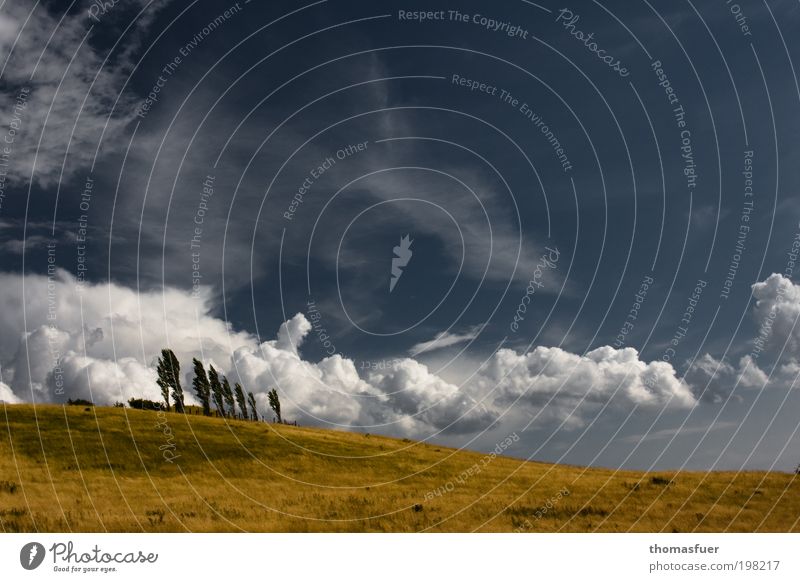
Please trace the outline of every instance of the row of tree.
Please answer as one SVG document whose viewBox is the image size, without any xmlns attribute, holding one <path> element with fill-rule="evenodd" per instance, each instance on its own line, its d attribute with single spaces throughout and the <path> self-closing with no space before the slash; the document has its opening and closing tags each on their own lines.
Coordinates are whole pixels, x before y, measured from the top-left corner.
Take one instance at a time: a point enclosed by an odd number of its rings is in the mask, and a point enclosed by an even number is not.
<svg viewBox="0 0 800 582">
<path fill-rule="evenodd" d="M 211 364 L 207 373 L 203 363 L 193 357 L 194 377 L 192 384 L 205 416 L 212 416 L 212 402 L 218 414 L 224 417 L 237 417 L 237 404 L 242 419 L 259 420 L 254 394 L 249 391 L 245 397 L 245 392 L 240 383 L 236 382 L 232 388 L 226 376 L 221 375 Z M 157 380 L 167 412 L 174 406 L 175 412 L 185 413 L 184 395 L 180 380 L 180 364 L 172 349 L 164 348 L 161 352 L 157 367 Z M 272 388 L 268 393 L 268 403 L 274 412 L 278 423 L 282 422 L 280 401 L 276 389 Z"/>
</svg>

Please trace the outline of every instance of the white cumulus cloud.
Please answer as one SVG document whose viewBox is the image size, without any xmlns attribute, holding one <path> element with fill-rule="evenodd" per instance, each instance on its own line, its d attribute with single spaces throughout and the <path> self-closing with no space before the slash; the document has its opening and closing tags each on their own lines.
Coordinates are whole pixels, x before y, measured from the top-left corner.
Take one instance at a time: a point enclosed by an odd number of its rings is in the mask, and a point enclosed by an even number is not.
<svg viewBox="0 0 800 582">
<path fill-rule="evenodd" d="M 632 406 L 685 408 L 694 406 L 696 401 L 689 386 L 677 377 L 671 364 L 659 361 L 643 362 L 634 348 L 616 349 L 608 346 L 600 347 L 581 356 L 556 347 L 549 348 L 541 346 L 524 355 L 508 349 L 499 350 L 485 367 L 483 376 L 479 381 L 489 388 L 496 385 L 498 392 L 496 404 L 506 406 L 512 405 L 524 407 L 539 414 L 542 419 L 554 419 L 567 421 L 566 426 L 580 426 L 586 415 L 597 410 L 613 396 L 613 410 Z"/>
<path fill-rule="evenodd" d="M 706 354 L 694 361 L 684 378 L 692 385 L 696 396 L 705 401 L 718 403 L 726 401 L 730 397 L 740 400 L 742 391 L 757 389 L 793 386 L 800 370 L 797 358 L 800 341 L 800 287 L 783 275 L 773 273 L 763 281 L 751 285 L 755 303 L 753 315 L 757 327 L 755 336 L 746 346 L 750 353 L 741 357 L 736 365 Z M 766 357 L 777 359 L 779 355 L 786 361 L 777 363 L 769 375 L 759 366 L 759 358 Z"/>
<path fill-rule="evenodd" d="M 2 382 L 0 382 L 0 402 L 15 404 L 23 402 L 24 401 L 14 393 L 9 386 Z"/>
<path fill-rule="evenodd" d="M 785 343 L 788 354 L 796 355 L 800 346 L 800 285 L 796 285 L 788 278 L 780 274 L 772 274 L 767 279 L 752 286 L 753 296 L 756 300 L 754 311 L 754 315 L 759 326 L 767 347 L 782 349 Z"/>
<path fill-rule="evenodd" d="M 210 291 L 204 289 L 196 301 L 186 292 L 175 289 L 141 292 L 116 284 L 87 284 L 80 288 L 74 277 L 60 270 L 51 279 L 42 275 L 0 274 L 0 359 L 4 379 L 17 395 L 35 394 L 38 400 L 56 400 L 58 396 L 52 373 L 58 362 L 64 370 L 65 388 L 64 397 L 83 396 L 91 383 L 95 402 L 106 404 L 122 399 L 131 390 L 144 386 L 145 368 L 153 368 L 161 348 L 168 346 L 175 351 L 183 365 L 182 375 L 187 378 L 193 356 L 223 368 L 228 368 L 231 352 L 245 345 L 253 345 L 256 341 L 251 334 L 234 330 L 223 321 L 211 315 Z M 127 374 L 131 385 L 120 390 L 118 383 L 100 380 L 118 378 L 120 374 Z M 78 370 L 97 374 L 98 378 L 84 381 Z M 190 395 L 191 391 L 186 381 L 183 389 Z M 131 359 L 139 363 L 139 368 L 132 366 Z"/>
<path fill-rule="evenodd" d="M 737 366 L 717 359 L 706 353 L 694 362 L 685 376 L 686 381 L 692 384 L 696 396 L 702 400 L 717 403 L 724 402 L 735 391 L 740 392 L 744 390 L 762 388 L 766 387 L 769 381 L 767 374 L 761 370 L 751 356 L 743 356 L 739 361 Z"/>
</svg>

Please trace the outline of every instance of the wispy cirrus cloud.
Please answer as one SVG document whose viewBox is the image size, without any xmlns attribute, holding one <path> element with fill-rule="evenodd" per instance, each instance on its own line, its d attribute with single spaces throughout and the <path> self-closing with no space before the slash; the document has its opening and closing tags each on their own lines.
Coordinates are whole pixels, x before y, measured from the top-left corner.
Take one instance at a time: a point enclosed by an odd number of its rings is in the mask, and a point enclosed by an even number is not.
<svg viewBox="0 0 800 582">
<path fill-rule="evenodd" d="M 437 334 L 433 339 L 415 344 L 409 350 L 409 355 L 414 357 L 426 352 L 430 352 L 466 342 L 475 339 L 479 334 L 482 326 L 473 326 L 468 331 L 461 333 L 453 333 L 449 331 L 443 331 Z"/>
<path fill-rule="evenodd" d="M 67 14 L 58 13 L 46 4 L 29 0 L 17 0 L 4 3 L 0 11 L 0 51 L 3 87 L 0 91 L 0 110 L 12 111 L 21 94 L 26 95 L 20 114 L 8 175 L 10 181 L 19 183 L 31 179 L 40 186 L 50 187 L 91 164 L 97 151 L 107 153 L 123 147 L 125 141 L 116 139 L 135 116 L 136 97 L 130 93 L 121 93 L 133 65 L 131 57 L 141 44 L 142 35 L 151 24 L 157 11 L 167 4 L 166 0 L 151 1 L 139 0 L 104 15 L 104 26 L 127 24 L 143 8 L 147 9 L 120 40 L 120 48 L 112 55 L 106 54 L 93 43 L 93 23 L 86 10 L 90 2 L 83 2 Z"/>
</svg>

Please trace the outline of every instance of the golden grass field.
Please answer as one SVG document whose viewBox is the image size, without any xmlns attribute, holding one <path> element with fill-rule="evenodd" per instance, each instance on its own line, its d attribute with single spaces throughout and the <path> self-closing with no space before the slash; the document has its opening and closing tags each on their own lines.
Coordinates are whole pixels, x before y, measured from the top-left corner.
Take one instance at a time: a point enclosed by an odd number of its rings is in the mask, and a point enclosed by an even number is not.
<svg viewBox="0 0 800 582">
<path fill-rule="evenodd" d="M 785 473 L 668 472 L 647 473 L 546 464 L 499 457 L 487 460 L 483 454 L 364 434 L 117 408 L 0 404 L 0 528 L 6 532 L 126 531 L 182 532 L 187 531 L 379 532 L 644 531 L 746 531 L 773 532 L 800 531 L 800 479 Z"/>
</svg>

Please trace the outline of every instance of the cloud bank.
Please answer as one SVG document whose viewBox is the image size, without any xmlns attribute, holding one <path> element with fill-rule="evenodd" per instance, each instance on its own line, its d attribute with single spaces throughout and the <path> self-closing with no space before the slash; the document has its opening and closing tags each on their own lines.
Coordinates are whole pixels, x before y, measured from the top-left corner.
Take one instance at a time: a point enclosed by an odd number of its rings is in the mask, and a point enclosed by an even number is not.
<svg viewBox="0 0 800 582">
<path fill-rule="evenodd" d="M 413 358 L 399 358 L 387 369 L 359 372 L 352 360 L 336 354 L 315 362 L 304 359 L 301 348 L 312 327 L 303 314 L 297 314 L 279 327 L 275 339 L 259 343 L 254 335 L 237 330 L 213 315 L 209 290 L 204 290 L 196 301 L 185 291 L 174 289 L 140 292 L 113 283 L 80 285 L 70 274 L 59 270 L 53 276 L 0 274 L 0 357 L 5 385 L 0 386 L 0 399 L 7 401 L 62 401 L 68 398 L 89 398 L 102 405 L 137 397 L 160 399 L 154 371 L 159 349 L 169 345 L 181 360 L 186 398 L 191 403 L 191 357 L 199 357 L 254 392 L 262 415 L 268 410 L 266 392 L 274 387 L 280 392 L 285 416 L 305 423 L 352 427 L 377 427 L 388 433 L 420 437 L 440 432 L 467 433 L 488 428 L 510 411 L 540 418 L 542 423 L 563 420 L 568 427 L 580 426 L 604 404 L 609 411 L 627 410 L 632 406 L 688 408 L 697 404 L 690 386 L 676 377 L 674 369 L 665 362 L 643 362 L 635 349 L 602 347 L 580 356 L 558 348 L 538 347 L 525 355 L 506 348 L 491 356 L 477 374 L 460 385 L 447 381 Z"/>
<path fill-rule="evenodd" d="M 706 354 L 697 360 L 682 379 L 668 362 L 644 362 L 635 349 L 604 346 L 581 355 L 555 347 L 538 346 L 526 354 L 503 348 L 491 356 L 474 376 L 459 384 L 450 382 L 413 358 L 396 358 L 388 369 L 359 372 L 354 362 L 337 353 L 314 363 L 303 358 L 302 347 L 313 327 L 302 313 L 281 324 L 274 339 L 259 344 L 254 335 L 236 329 L 213 315 L 209 289 L 194 301 L 187 292 L 175 289 L 141 292 L 115 284 L 81 285 L 68 273 L 59 270 L 53 276 L 1 274 L 0 284 L 0 362 L 3 374 L 0 384 L 0 400 L 11 403 L 23 401 L 62 401 L 68 398 L 88 398 L 102 405 L 137 397 L 159 399 L 159 391 L 155 383 L 155 364 L 161 347 L 170 346 L 182 361 L 187 399 L 192 403 L 190 359 L 197 356 L 253 391 L 263 415 L 268 410 L 266 392 L 277 387 L 287 416 L 307 423 L 351 427 L 376 427 L 390 433 L 423 436 L 443 431 L 465 433 L 487 429 L 502 418 L 533 417 L 538 424 L 561 423 L 568 429 L 585 425 L 602 407 L 606 413 L 629 410 L 633 407 L 688 409 L 702 402 L 721 403 L 740 391 L 792 385 L 800 370 L 795 358 L 776 366 L 770 378 L 752 355 L 742 356 L 734 365 Z M 794 323 L 800 313 L 800 288 L 778 274 L 754 286 L 756 322 L 770 321 L 768 344 L 774 351 L 785 345 L 792 349 L 800 339 Z"/>
</svg>

